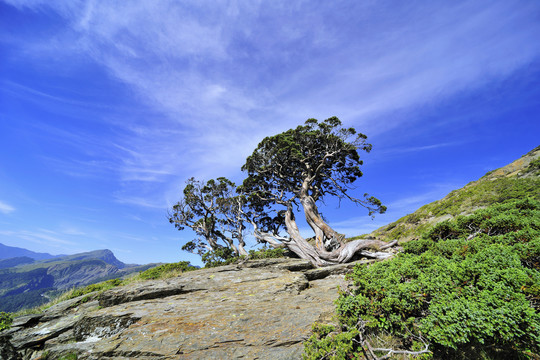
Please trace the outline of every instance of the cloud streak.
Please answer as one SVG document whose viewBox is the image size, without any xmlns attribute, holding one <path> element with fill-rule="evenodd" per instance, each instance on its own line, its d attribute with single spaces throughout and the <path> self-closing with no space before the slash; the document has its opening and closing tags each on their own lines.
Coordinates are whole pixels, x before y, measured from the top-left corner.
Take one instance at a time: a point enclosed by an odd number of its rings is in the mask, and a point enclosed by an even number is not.
<svg viewBox="0 0 540 360">
<path fill-rule="evenodd" d="M 87 2 L 61 1 L 33 1 L 13 4 L 23 9 L 52 9 L 65 19 L 65 28 L 47 39 L 37 38 L 26 50 L 36 58 L 77 57 L 89 58 L 134 92 L 143 105 L 155 112 L 151 117 L 115 122 L 116 132 L 103 148 L 103 155 L 110 161 L 105 164 L 97 159 L 85 162 L 86 169 L 110 167 L 123 188 L 116 193 L 120 202 L 154 207 L 155 199 L 165 202 L 173 191 L 165 186 L 159 195 L 148 184 L 180 183 L 190 176 L 213 177 L 221 175 L 236 176 L 244 159 L 264 136 L 285 130 L 312 116 L 320 118 L 336 115 L 370 135 L 387 131 L 401 125 L 401 118 L 384 118 L 385 114 L 404 109 L 411 111 L 504 78 L 537 60 L 540 53 L 540 42 L 534 40 L 540 32 L 540 25 L 534 16 L 540 11 L 534 2 L 517 3 L 504 1 L 432 2 L 419 5 L 397 2 L 358 3 L 340 2 L 329 4 L 270 2 L 211 2 L 181 3 L 174 1 Z M 422 146 L 408 151 L 421 151 L 446 144 Z M 65 164 L 57 164 L 67 173 L 78 174 Z M 67 162 L 77 168 L 79 160 Z"/>
<path fill-rule="evenodd" d="M 4 202 L 0 201 L 0 213 L 6 214 L 6 215 L 11 213 L 15 211 L 15 208 L 8 204 Z"/>
</svg>

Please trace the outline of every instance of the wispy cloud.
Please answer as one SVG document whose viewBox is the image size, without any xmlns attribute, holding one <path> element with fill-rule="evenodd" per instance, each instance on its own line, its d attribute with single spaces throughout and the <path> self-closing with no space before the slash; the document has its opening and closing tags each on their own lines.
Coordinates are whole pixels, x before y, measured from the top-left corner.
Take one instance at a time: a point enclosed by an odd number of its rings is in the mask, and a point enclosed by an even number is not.
<svg viewBox="0 0 540 360">
<path fill-rule="evenodd" d="M 64 248 L 66 246 L 73 246 L 77 243 L 64 239 L 58 233 L 45 229 L 40 229 L 35 231 L 26 230 L 14 231 L 1 231 L 0 234 L 5 236 L 14 237 L 35 243 L 44 245 L 48 246 Z"/>
<path fill-rule="evenodd" d="M 0 212 L 4 214 L 9 214 L 15 211 L 15 208 L 12 206 L 4 202 L 0 201 Z"/>
<path fill-rule="evenodd" d="M 540 54 L 538 7 L 534 2 L 521 3 L 501 1 L 433 2 L 417 5 L 406 2 L 334 2 L 326 4 L 303 2 L 291 6 L 288 1 L 250 2 L 202 1 L 191 3 L 172 1 L 89 2 L 37 1 L 9 2 L 20 8 L 40 11 L 47 6 L 65 19 L 65 28 L 50 36 L 26 42 L 25 55 L 41 59 L 78 58 L 90 59 L 132 90 L 144 105 L 154 110 L 154 115 L 143 119 L 115 121 L 115 132 L 102 149 L 108 162 L 101 162 L 98 155 L 89 161 L 78 159 L 57 164 L 68 174 L 85 174 L 94 168 L 112 169 L 122 189 L 116 193 L 120 202 L 155 208 L 154 202 L 176 192 L 167 186 L 160 186 L 159 194 L 147 184 L 181 183 L 190 176 L 213 177 L 221 175 L 235 176 L 244 159 L 263 137 L 294 126 L 309 117 L 323 118 L 334 115 L 370 134 L 383 132 L 401 124 L 401 118 L 385 118 L 384 114 L 403 109 L 412 110 L 482 86 L 505 77 L 537 60 Z M 424 144 L 404 151 L 422 151 L 452 144 Z M 63 137 L 79 145 L 76 134 Z"/>
</svg>

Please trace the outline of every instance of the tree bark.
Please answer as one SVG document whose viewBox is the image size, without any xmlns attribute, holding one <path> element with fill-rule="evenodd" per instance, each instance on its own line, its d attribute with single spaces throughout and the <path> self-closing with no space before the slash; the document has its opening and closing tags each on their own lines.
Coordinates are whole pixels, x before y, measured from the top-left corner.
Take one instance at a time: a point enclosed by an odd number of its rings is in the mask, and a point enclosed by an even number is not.
<svg viewBox="0 0 540 360">
<path fill-rule="evenodd" d="M 319 237 L 315 247 L 302 237 L 296 223 L 294 213 L 290 204 L 285 215 L 285 224 L 290 238 L 286 238 L 259 231 L 255 223 L 254 233 L 260 242 L 269 243 L 272 247 L 277 248 L 285 246 L 301 258 L 309 261 L 317 267 L 320 267 L 349 262 L 355 254 L 360 253 L 361 255 L 378 259 L 384 259 L 393 255 L 390 253 L 380 251 L 393 246 L 397 244 L 397 240 L 388 243 L 378 240 L 371 239 L 357 240 L 346 243 L 342 241 L 342 236 L 329 227 L 319 216 L 315 206 L 315 212 L 311 212 L 309 216 L 313 229 Z M 326 250 L 323 242 L 328 233 L 339 241 L 339 246 L 335 249 L 331 251 Z M 369 252 L 365 249 L 374 249 L 379 251 L 375 252 Z"/>
<path fill-rule="evenodd" d="M 328 250 L 327 247 L 335 248 L 343 246 L 343 236 L 331 228 L 322 218 L 318 211 L 318 209 L 312 197 L 308 195 L 303 195 L 300 200 L 303 207 L 307 223 L 311 227 L 315 234 L 316 244 L 317 249 L 324 252 Z"/>
</svg>

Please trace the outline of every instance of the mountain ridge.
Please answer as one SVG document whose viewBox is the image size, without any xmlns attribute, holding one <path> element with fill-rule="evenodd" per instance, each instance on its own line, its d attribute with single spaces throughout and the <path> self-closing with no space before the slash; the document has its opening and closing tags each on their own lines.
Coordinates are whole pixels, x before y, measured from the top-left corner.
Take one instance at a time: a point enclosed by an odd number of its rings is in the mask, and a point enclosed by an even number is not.
<svg viewBox="0 0 540 360">
<path fill-rule="evenodd" d="M 10 246 L 0 243 L 0 259 L 6 259 L 20 257 L 27 257 L 31 258 L 35 260 L 41 260 L 50 259 L 59 256 L 63 255 L 52 255 L 48 253 L 42 253 L 36 252 L 23 248 Z"/>
<path fill-rule="evenodd" d="M 18 257 L 0 260 L 0 311 L 6 311 L 13 312 L 27 308 L 35 307 L 47 302 L 49 298 L 67 290 L 114 278 L 124 277 L 131 273 L 144 270 L 156 264 L 139 265 L 135 264 L 126 265 L 116 258 L 112 251 L 104 249 L 69 255 L 57 256 L 39 260 L 35 260 L 29 257 Z"/>
</svg>

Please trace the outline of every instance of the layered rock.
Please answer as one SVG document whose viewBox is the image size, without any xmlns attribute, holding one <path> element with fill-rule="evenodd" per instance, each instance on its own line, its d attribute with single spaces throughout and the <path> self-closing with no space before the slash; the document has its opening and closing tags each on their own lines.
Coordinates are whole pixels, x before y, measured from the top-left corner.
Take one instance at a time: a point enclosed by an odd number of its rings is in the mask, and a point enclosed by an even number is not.
<svg viewBox="0 0 540 360">
<path fill-rule="evenodd" d="M 206 269 L 185 273 L 180 276 L 164 280 L 142 282 L 112 289 L 98 295 L 86 296 L 60 303 L 39 314 L 15 319 L 12 329 L 0 333 L 0 354 L 11 354 L 9 359 L 36 359 L 46 353 L 48 359 L 55 359 L 70 354 L 77 354 L 80 359 L 300 359 L 303 348 L 302 343 L 310 334 L 312 322 L 328 321 L 332 318 L 338 285 L 344 285 L 343 274 L 351 269 L 351 264 L 313 270 L 310 263 L 302 260 L 268 259 L 211 269 Z"/>
</svg>

